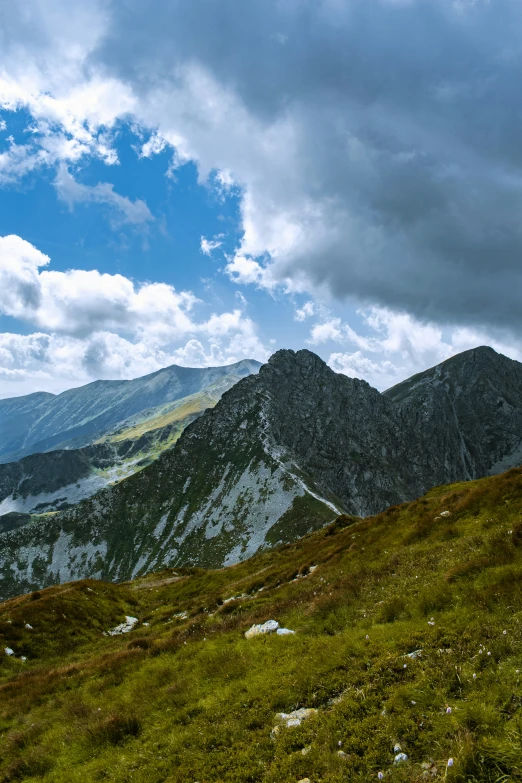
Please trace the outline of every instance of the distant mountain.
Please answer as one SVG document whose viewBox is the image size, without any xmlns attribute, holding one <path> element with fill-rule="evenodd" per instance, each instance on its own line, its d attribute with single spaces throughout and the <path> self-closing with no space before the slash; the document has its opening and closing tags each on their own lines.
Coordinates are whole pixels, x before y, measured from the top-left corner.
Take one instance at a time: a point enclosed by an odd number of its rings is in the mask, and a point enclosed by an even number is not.
<svg viewBox="0 0 522 783">
<path fill-rule="evenodd" d="M 163 451 L 173 445 L 186 427 L 207 409 L 215 405 L 223 393 L 236 383 L 242 375 L 230 372 L 207 385 L 204 390 L 165 404 L 143 410 L 127 419 L 116 428 L 94 443 L 82 448 L 66 450 L 61 449 L 29 455 L 18 461 L 0 464 L 0 524 L 2 515 L 15 512 L 39 514 L 51 511 L 62 510 L 91 496 L 106 486 L 117 482 L 149 464 Z M 242 373 L 249 367 L 243 361 L 238 369 Z"/>
<path fill-rule="evenodd" d="M 365 516 L 419 496 L 434 485 L 473 478 L 497 471 L 504 464 L 519 464 L 522 445 L 522 365 L 483 347 L 464 353 L 381 394 L 365 382 L 334 373 L 320 358 L 308 351 L 279 351 L 254 375 L 244 378 L 225 393 L 219 403 L 186 428 L 175 447 L 163 453 L 156 462 L 123 482 L 53 518 L 0 535 L 1 594 L 8 595 L 42 585 L 90 575 L 118 581 L 172 564 L 215 566 L 237 562 L 263 548 L 294 539 L 344 513 Z"/>
<path fill-rule="evenodd" d="M 131 418 L 191 395 L 199 393 L 226 376 L 233 376 L 237 380 L 259 370 L 260 363 L 253 360 L 244 360 L 228 366 L 205 368 L 189 368 L 173 365 L 143 377 L 129 381 L 99 381 L 55 395 L 39 393 L 21 397 L 0 400 L 0 462 L 12 462 L 30 454 L 58 449 L 82 447 L 105 435 Z"/>
</svg>

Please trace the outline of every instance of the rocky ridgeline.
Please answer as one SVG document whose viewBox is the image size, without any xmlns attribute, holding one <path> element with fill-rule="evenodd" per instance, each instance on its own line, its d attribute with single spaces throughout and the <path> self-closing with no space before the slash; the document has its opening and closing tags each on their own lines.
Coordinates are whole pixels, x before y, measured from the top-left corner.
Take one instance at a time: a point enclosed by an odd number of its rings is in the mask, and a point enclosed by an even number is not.
<svg viewBox="0 0 522 783">
<path fill-rule="evenodd" d="M 475 478 L 522 462 L 522 365 L 483 347 L 464 353 L 381 394 L 363 381 L 335 374 L 320 358 L 308 351 L 278 351 L 256 376 L 246 377 L 225 394 L 219 403 L 187 428 L 176 446 L 143 471 L 52 519 L 0 535 L 0 595 L 8 596 L 44 585 L 89 576 L 119 581 L 171 564 L 215 566 L 237 562 L 262 548 L 294 539 L 332 520 L 339 512 L 365 516 L 421 495 L 434 485 Z"/>
</svg>

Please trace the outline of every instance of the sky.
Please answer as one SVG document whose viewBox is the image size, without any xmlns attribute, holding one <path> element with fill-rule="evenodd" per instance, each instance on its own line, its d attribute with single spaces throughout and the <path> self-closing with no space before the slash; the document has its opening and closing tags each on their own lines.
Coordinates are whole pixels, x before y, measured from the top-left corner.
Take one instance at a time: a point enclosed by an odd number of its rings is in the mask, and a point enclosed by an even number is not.
<svg viewBox="0 0 522 783">
<path fill-rule="evenodd" d="M 174 363 L 186 366 L 221 365 L 252 357 L 264 362 L 278 348 L 308 349 L 320 354 L 333 369 L 383 389 L 462 350 L 485 344 L 522 361 L 522 102 L 522 6 L 518 0 L 248 0 L 125 0 L 8 0 L 0 5 L 0 398 L 45 391 L 54 393 L 98 379 L 134 378 Z"/>
</svg>

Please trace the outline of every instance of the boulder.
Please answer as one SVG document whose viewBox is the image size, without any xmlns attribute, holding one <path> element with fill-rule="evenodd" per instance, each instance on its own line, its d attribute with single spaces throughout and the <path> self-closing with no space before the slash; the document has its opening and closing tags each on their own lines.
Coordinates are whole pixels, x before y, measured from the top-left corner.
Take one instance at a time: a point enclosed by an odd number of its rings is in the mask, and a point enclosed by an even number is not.
<svg viewBox="0 0 522 783">
<path fill-rule="evenodd" d="M 274 620 L 269 620 L 262 624 L 255 624 L 249 629 L 245 633 L 245 638 L 250 639 L 259 636 L 276 632 L 279 628 L 279 623 Z"/>
</svg>

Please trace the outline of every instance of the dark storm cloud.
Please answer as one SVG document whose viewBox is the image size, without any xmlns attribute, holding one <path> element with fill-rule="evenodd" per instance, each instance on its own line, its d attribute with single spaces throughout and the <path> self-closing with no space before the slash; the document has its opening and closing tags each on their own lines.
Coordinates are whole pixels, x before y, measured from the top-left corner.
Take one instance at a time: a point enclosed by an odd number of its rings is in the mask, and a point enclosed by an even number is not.
<svg viewBox="0 0 522 783">
<path fill-rule="evenodd" d="M 250 114 L 267 127 L 286 116 L 295 128 L 292 154 L 303 202 L 314 203 L 319 218 L 305 233 L 307 240 L 273 262 L 273 274 L 281 279 L 305 275 L 314 284 L 325 284 L 337 297 L 350 296 L 435 319 L 506 326 L 521 323 L 522 264 L 522 109 L 520 95 L 522 68 L 522 5 L 516 0 L 461 2 L 422 0 L 415 2 L 342 1 L 200 0 L 146 3 L 131 0 L 113 4 L 111 30 L 93 60 L 128 82 L 144 96 L 159 83 L 174 80 L 177 65 L 200 63 L 222 84 L 235 92 Z M 299 199 L 286 193 L 283 170 L 262 196 L 286 210 L 299 210 Z M 255 191 L 256 183 L 242 183 Z"/>
</svg>

